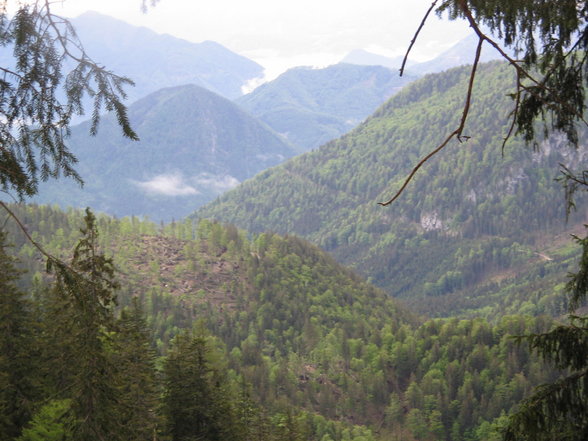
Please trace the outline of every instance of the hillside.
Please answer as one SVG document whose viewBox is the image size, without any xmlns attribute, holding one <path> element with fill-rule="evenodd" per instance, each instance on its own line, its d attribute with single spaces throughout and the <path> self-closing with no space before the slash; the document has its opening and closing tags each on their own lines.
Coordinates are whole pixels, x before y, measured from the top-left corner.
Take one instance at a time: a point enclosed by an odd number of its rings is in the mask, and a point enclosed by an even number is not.
<svg viewBox="0 0 588 441">
<path fill-rule="evenodd" d="M 337 263 L 318 248 L 296 237 L 267 234 L 248 236 L 235 228 L 206 221 L 167 224 L 161 232 L 155 224 L 132 218 L 116 219 L 98 216 L 100 250 L 113 257 L 121 287 L 118 291 L 119 308 L 132 304 L 132 297 L 139 297 L 160 356 L 164 358 L 174 353 L 172 338 L 188 328 L 207 329 L 214 352 L 214 366 L 224 366 L 231 389 L 249 388 L 234 405 L 242 402 L 245 393 L 257 403 L 263 406 L 262 415 L 270 415 L 264 440 L 286 441 L 279 428 L 288 420 L 288 434 L 315 441 L 333 441 L 401 439 L 458 440 L 487 441 L 495 438 L 505 415 L 537 383 L 553 380 L 557 375 L 531 356 L 526 346 L 518 346 L 509 335 L 543 331 L 551 325 L 550 319 L 509 315 L 493 326 L 481 319 L 420 321 L 402 306 Z M 33 236 L 47 251 L 66 260 L 78 237 L 83 213 L 70 210 L 66 213 L 51 207 L 11 206 Z M 32 300 L 38 301 L 52 292 L 42 287 L 53 280 L 42 273 L 43 261 L 11 220 L 4 223 L 22 267 L 29 270 L 22 285 L 34 288 Z M 245 419 L 258 428 L 259 419 Z"/>
<path fill-rule="evenodd" d="M 92 58 L 112 71 L 131 78 L 137 86 L 128 88 L 130 103 L 162 88 L 190 84 L 196 84 L 232 100 L 242 94 L 241 88 L 251 79 L 262 76 L 263 68 L 255 62 L 230 51 L 217 43 L 209 41 L 194 43 L 167 35 L 158 34 L 146 28 L 137 27 L 95 12 L 87 12 L 71 20 L 87 52 Z"/>
<path fill-rule="evenodd" d="M 96 137 L 89 136 L 89 122 L 73 127 L 69 143 L 71 150 L 79 160 L 78 170 L 86 183 L 83 189 L 71 181 L 64 180 L 43 183 L 37 201 L 81 208 L 86 206 L 118 216 L 143 215 L 155 220 L 169 220 L 187 215 L 196 207 L 211 200 L 225 190 L 294 154 L 292 148 L 263 124 L 243 111 L 230 101 L 197 86 L 181 86 L 161 90 L 140 100 L 129 107 L 130 121 L 141 139 L 138 143 L 122 137 L 113 116 L 104 117 Z"/>
<path fill-rule="evenodd" d="M 410 75 L 399 77 L 397 73 L 380 66 L 360 66 L 349 64 L 338 64 L 322 69 L 303 67 L 290 69 L 276 79 L 259 87 L 252 92 L 236 100 L 238 104 L 288 139 L 301 152 L 308 151 L 342 135 L 353 128 L 373 112 L 391 96 L 415 78 Z"/>
<path fill-rule="evenodd" d="M 564 281 L 571 255 L 564 253 L 560 260 L 543 260 L 537 257 L 554 235 L 583 222 L 586 213 L 577 212 L 566 227 L 563 191 L 557 182 L 558 164 L 563 162 L 573 168 L 586 160 L 585 150 L 569 150 L 558 136 L 542 143 L 534 151 L 515 138 L 501 151 L 502 138 L 507 133 L 512 102 L 503 94 L 495 93 L 514 81 L 511 72 L 498 62 L 481 65 L 475 88 L 476 95 L 465 132 L 471 138 L 463 143 L 454 142 L 421 170 L 401 198 L 392 207 L 382 208 L 375 203 L 390 197 L 416 163 L 442 141 L 457 124 L 469 74 L 469 68 L 457 68 L 441 74 L 430 75 L 404 88 L 354 131 L 318 149 L 260 174 L 197 212 L 194 217 L 219 219 L 256 232 L 268 230 L 303 236 L 332 253 L 339 261 L 352 266 L 392 295 L 406 298 L 421 311 L 442 316 L 485 313 L 495 317 L 505 310 L 516 311 L 534 289 L 532 279 L 539 280 L 547 274 L 553 274 L 552 282 L 540 284 L 542 294 L 552 293 L 552 287 Z M 528 278 L 509 301 L 501 296 L 488 296 L 488 292 L 498 292 L 517 274 Z M 542 312 L 535 302 L 531 309 Z"/>
</svg>

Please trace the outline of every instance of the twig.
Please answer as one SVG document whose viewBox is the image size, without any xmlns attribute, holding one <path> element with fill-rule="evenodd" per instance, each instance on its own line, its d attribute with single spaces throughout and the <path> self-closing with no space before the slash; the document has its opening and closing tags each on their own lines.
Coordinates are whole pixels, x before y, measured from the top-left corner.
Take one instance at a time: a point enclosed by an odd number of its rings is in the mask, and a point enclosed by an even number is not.
<svg viewBox="0 0 588 441">
<path fill-rule="evenodd" d="M 420 32 L 424 26 L 428 17 L 436 5 L 438 0 L 434 0 L 430 7 L 423 18 L 421 23 L 412 39 L 404 57 L 400 70 L 399 76 L 402 76 L 404 72 L 405 66 L 412 48 L 415 43 Z"/>
<path fill-rule="evenodd" d="M 516 117 L 518 113 L 520 106 L 521 92 L 522 86 L 521 81 L 520 74 L 518 70 L 516 70 L 516 77 L 517 89 L 514 108 L 511 113 L 512 117 L 512 122 L 510 126 L 506 136 L 504 137 L 503 142 L 501 148 L 501 153 L 504 157 L 504 150 L 507 142 L 511 137 L 513 132 L 516 125 Z"/>
<path fill-rule="evenodd" d="M 36 241 L 31 236 L 25 226 L 15 213 L 2 201 L 0 201 L 0 206 L 7 212 L 10 217 L 12 217 L 27 239 L 35 248 L 53 264 L 62 271 L 65 269 L 75 276 L 80 278 L 85 279 L 86 277 L 67 263 L 48 252 Z M 97 276 L 97 278 L 111 285 L 112 281 L 105 277 Z"/>
<path fill-rule="evenodd" d="M 457 133 L 458 140 L 462 141 L 461 140 L 463 130 L 468 116 L 471 103 L 473 88 L 477 70 L 481 54 L 482 47 L 484 40 L 480 37 L 476 51 L 475 58 L 472 67 L 469 80 L 465 103 L 460 124 L 457 130 L 458 134 Z"/>
<path fill-rule="evenodd" d="M 496 42 L 481 31 L 465 2 L 460 2 L 462 10 L 471 27 L 478 36 L 480 38 L 487 42 L 497 50 L 500 54 L 510 65 L 514 67 L 517 72 L 520 76 L 528 79 L 537 86 L 550 94 L 552 99 L 576 116 L 579 119 L 586 125 L 588 126 L 588 121 L 565 102 L 558 99 L 558 94 L 553 90 L 544 84 L 544 80 L 550 76 L 552 72 L 548 72 L 542 81 L 535 79 L 527 70 L 522 67 L 519 62 L 508 55 Z M 532 91 L 527 90 L 527 92 L 532 94 Z M 577 47 L 577 43 L 573 46 L 573 47 Z M 520 81 L 518 84 L 522 84 Z"/>
<path fill-rule="evenodd" d="M 443 143 L 439 145 L 436 149 L 431 152 L 418 163 L 413 169 L 409 175 L 405 180 L 402 186 L 392 198 L 386 202 L 378 202 L 379 205 L 384 206 L 390 205 L 393 202 L 399 197 L 412 179 L 413 177 L 420 168 L 425 163 L 433 156 L 445 147 L 452 138 L 458 135 L 458 130 L 456 130 L 450 134 Z"/>
</svg>

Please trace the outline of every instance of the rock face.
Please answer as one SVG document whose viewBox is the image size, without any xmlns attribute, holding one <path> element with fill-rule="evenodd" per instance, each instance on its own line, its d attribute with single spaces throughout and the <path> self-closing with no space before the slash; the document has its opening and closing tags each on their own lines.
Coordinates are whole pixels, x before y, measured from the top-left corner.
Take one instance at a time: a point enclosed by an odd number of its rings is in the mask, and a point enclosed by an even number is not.
<svg viewBox="0 0 588 441">
<path fill-rule="evenodd" d="M 442 221 L 439 217 L 438 212 L 432 212 L 430 213 L 424 213 L 421 215 L 420 224 L 423 229 L 428 232 L 431 231 L 439 231 L 443 230 L 444 226 Z"/>
</svg>

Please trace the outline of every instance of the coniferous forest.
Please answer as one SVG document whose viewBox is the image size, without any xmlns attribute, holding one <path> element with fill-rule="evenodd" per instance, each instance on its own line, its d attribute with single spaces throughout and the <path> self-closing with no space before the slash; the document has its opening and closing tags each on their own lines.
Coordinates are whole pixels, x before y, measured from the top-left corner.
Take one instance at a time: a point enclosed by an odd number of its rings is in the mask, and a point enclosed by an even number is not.
<svg viewBox="0 0 588 441">
<path fill-rule="evenodd" d="M 11 345 L 3 349 L 2 370 L 5 439 L 145 439 L 149 436 L 159 439 L 332 439 L 501 439 L 499 430 L 510 410 L 536 385 L 557 379 L 560 374 L 513 340 L 512 336 L 547 331 L 554 321 L 546 316 L 504 315 L 493 323 L 480 318 L 425 319 L 416 315 L 315 247 L 299 238 L 266 233 L 252 237 L 234 227 L 208 221 L 173 223 L 162 226 L 134 218 L 115 219 L 102 215 L 31 205 L 12 207 L 45 250 L 95 282 L 90 286 L 63 278 L 58 268 L 46 273 L 43 260 L 13 222 L 5 224 L 11 244 L 4 238 L 2 259 L 3 277 L 2 341 Z"/>
<path fill-rule="evenodd" d="M 124 87 L 132 82 L 91 60 L 70 24 L 51 13 L 51 2 L 35 1 L 9 16 L 6 1 L 0 0 L 0 46 L 12 49 L 10 63 L 1 52 L 0 107 L 0 191 L 15 198 L 0 200 L 0 441 L 585 441 L 588 437 L 588 244 L 584 190 L 588 187 L 584 115 L 588 6 L 582 2 L 435 0 L 429 10 L 468 21 L 480 44 L 495 42 L 486 29 L 500 33 L 507 47 L 519 51 L 520 61 L 503 52 L 501 61 L 457 67 L 417 79 L 392 80 L 386 68 L 350 66 L 293 70 L 248 96 L 236 97 L 251 73 L 262 67 L 209 41 L 201 46 L 174 41 L 180 52 L 160 48 L 156 34 L 90 15 L 77 20 L 90 37 L 93 18 L 108 27 L 154 40 L 152 53 L 184 67 L 179 54 L 202 57 L 202 71 L 177 74 L 204 88 L 180 85 L 154 92 L 127 111 Z M 60 202 L 101 201 L 99 210 L 30 203 L 28 197 L 56 194 Z M 116 217 L 131 206 L 155 207 L 158 219 L 152 222 L 147 214 Z M 115 131 L 130 146 L 139 139 L 142 128 L 146 142 L 119 155 Z M 70 192 L 62 180 L 80 183 L 89 169 L 87 191 Z M 70 130 L 88 100 L 92 119 Z M 334 133 L 339 137 L 307 153 L 285 160 Z M 102 119 L 105 135 L 88 142 L 82 131 L 97 134 Z M 352 130 L 343 135 L 377 104 L 381 106 Z M 172 157 L 187 168 L 179 172 L 170 161 Z M 114 184 L 114 193 L 105 192 L 101 182 Z M 204 183 L 211 192 L 205 195 L 195 185 Z M 398 191 L 394 204 L 382 203 Z M 193 214 L 176 220 L 176 212 Z M 220 90 L 235 102 L 215 95 Z"/>
</svg>

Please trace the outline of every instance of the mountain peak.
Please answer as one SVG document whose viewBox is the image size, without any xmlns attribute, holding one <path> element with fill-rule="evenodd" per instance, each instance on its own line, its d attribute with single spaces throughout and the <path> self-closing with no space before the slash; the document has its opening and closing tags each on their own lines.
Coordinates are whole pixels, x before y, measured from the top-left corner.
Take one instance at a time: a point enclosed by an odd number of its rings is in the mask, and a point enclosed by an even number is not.
<svg viewBox="0 0 588 441">
<path fill-rule="evenodd" d="M 78 207 L 90 205 L 96 209 L 119 216 L 141 215 L 158 220 L 178 219 L 190 213 L 194 208 L 212 200 L 218 195 L 257 173 L 280 162 L 294 154 L 293 149 L 280 137 L 259 121 L 245 112 L 231 101 L 196 85 L 182 85 L 159 90 L 135 102 L 128 109 L 129 120 L 140 137 L 140 142 L 129 141 L 120 134 L 113 116 L 103 117 L 98 134 L 94 137 L 88 135 L 88 122 L 73 128 L 69 143 L 71 150 L 79 160 L 78 170 L 85 180 L 84 189 L 63 180 L 44 184 L 39 201 Z"/>
</svg>

